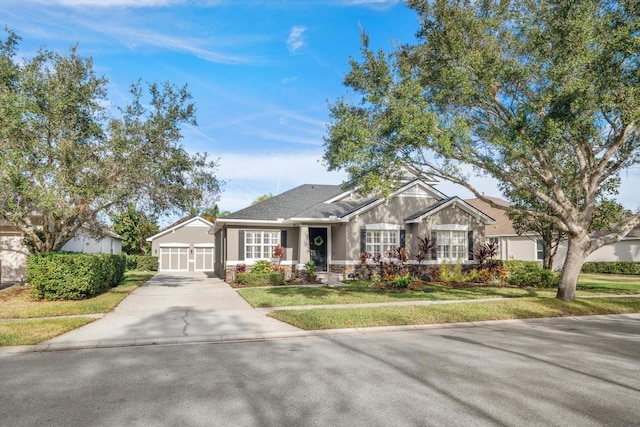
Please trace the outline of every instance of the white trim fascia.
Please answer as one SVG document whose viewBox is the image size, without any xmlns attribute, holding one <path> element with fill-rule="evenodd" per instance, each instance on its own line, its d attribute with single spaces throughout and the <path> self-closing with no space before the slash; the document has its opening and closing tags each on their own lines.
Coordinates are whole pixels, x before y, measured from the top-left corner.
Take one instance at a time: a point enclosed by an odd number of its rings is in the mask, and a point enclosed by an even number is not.
<svg viewBox="0 0 640 427">
<path fill-rule="evenodd" d="M 221 218 L 216 221 L 216 224 L 221 223 L 224 225 L 226 223 L 230 224 L 251 225 L 259 225 L 272 224 L 277 225 L 286 223 L 284 218 L 279 218 L 276 220 L 257 220 L 235 219 L 231 219 Z"/>
<path fill-rule="evenodd" d="M 320 222 L 322 223 L 327 222 L 337 223 L 348 222 L 348 220 L 334 216 L 325 218 L 302 218 L 294 217 L 289 219 L 288 221 L 293 223 L 294 222 L 303 222 L 310 225 Z"/>
<path fill-rule="evenodd" d="M 398 224 L 382 223 L 378 223 L 376 224 L 367 224 L 363 227 L 367 230 L 370 230 L 375 231 L 373 230 L 394 231 L 399 231 L 402 227 L 402 225 Z"/>
<path fill-rule="evenodd" d="M 192 246 L 194 246 L 194 248 L 214 248 L 215 246 L 215 244 L 213 243 L 196 243 Z"/>
<path fill-rule="evenodd" d="M 194 221 L 199 220 L 204 222 L 211 227 L 211 226 L 215 225 L 214 224 L 199 216 L 190 219 L 184 222 L 162 231 L 146 239 L 146 241 L 151 242 L 155 239 L 171 232 L 179 228 L 181 228 Z"/>
<path fill-rule="evenodd" d="M 433 226 L 432 229 L 438 231 L 468 231 L 469 229 L 470 228 L 466 225 L 458 224 L 440 224 Z"/>
<path fill-rule="evenodd" d="M 478 219 L 483 218 L 483 222 L 486 224 L 495 224 L 495 220 L 494 220 L 469 204 L 465 202 L 461 199 L 454 197 L 449 201 L 426 213 L 414 219 L 405 221 L 407 223 L 421 223 L 425 218 L 434 214 L 444 209 L 453 205 L 457 205 L 463 210 L 470 215 Z"/>
<path fill-rule="evenodd" d="M 181 248 L 189 248 L 190 246 L 189 244 L 181 243 L 162 243 L 158 245 L 161 248 L 168 248 L 172 247 Z"/>
<path fill-rule="evenodd" d="M 324 204 L 328 204 L 341 200 L 354 193 L 354 190 L 348 190 L 334 197 L 323 202 Z"/>
</svg>

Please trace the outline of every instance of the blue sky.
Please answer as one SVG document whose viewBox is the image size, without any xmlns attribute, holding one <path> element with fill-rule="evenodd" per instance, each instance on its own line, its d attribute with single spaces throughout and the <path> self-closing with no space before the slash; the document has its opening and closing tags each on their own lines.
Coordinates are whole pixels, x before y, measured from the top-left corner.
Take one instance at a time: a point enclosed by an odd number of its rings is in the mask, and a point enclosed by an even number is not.
<svg viewBox="0 0 640 427">
<path fill-rule="evenodd" d="M 183 145 L 191 152 L 206 151 L 219 160 L 218 177 L 226 182 L 217 205 L 223 210 L 233 211 L 245 207 L 262 194 L 283 192 L 302 183 L 339 184 L 347 177 L 339 172 L 328 172 L 322 164 L 323 140 L 328 122 L 328 103 L 347 93 L 342 83 L 351 55 L 359 59 L 360 25 L 370 34 L 372 48 L 392 49 L 394 44 L 414 41 L 418 27 L 416 13 L 397 0 L 21 0 L 3 0 L 0 10 L 0 25 L 9 27 L 21 36 L 20 56 L 31 57 L 41 45 L 61 52 L 78 43 L 80 55 L 93 57 L 95 70 L 109 79 L 109 98 L 114 106 L 126 104 L 130 82 L 137 81 L 167 81 L 180 85 L 187 83 L 197 108 L 198 127 L 184 129 Z M 640 172 L 636 169 L 624 173 L 620 201 L 630 208 L 638 208 L 638 198 L 631 185 L 639 183 Z M 475 185 L 488 195 L 501 196 L 492 181 L 478 178 Z M 446 194 L 471 197 L 465 190 L 443 182 L 438 188 Z"/>
</svg>

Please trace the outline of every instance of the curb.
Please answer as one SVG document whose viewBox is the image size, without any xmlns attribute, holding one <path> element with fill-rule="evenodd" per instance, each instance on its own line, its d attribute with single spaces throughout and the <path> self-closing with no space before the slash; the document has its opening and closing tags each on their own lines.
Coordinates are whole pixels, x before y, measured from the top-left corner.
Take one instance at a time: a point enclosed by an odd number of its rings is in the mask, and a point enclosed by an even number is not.
<svg viewBox="0 0 640 427">
<path fill-rule="evenodd" d="M 537 327 L 560 320 L 581 321 L 604 320 L 640 320 L 640 313 L 627 314 L 596 315 L 523 319 L 493 320 L 469 322 L 438 324 L 387 326 L 359 328 L 332 329 L 308 331 L 252 333 L 241 333 L 221 335 L 194 336 L 162 338 L 129 339 L 102 341 L 88 341 L 75 343 L 53 344 L 41 344 L 25 346 L 0 347 L 0 355 L 10 355 L 59 351 L 82 350 L 133 347 L 141 347 L 198 344 L 226 344 L 250 342 L 259 342 L 273 340 L 312 337 L 326 337 L 350 335 L 361 335 L 396 332 L 421 331 L 439 329 L 455 329 L 512 325 L 527 327 Z"/>
</svg>

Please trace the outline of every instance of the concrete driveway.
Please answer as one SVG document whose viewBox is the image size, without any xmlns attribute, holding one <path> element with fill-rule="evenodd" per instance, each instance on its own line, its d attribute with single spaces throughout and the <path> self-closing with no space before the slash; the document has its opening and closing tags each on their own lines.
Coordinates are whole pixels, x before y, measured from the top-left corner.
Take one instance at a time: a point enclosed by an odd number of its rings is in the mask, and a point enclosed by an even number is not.
<svg viewBox="0 0 640 427">
<path fill-rule="evenodd" d="M 76 347 L 135 345 L 162 343 L 210 342 L 268 338 L 272 336 L 284 337 L 290 334 L 295 335 L 302 330 L 271 318 L 255 310 L 227 284 L 218 278 L 208 277 L 205 272 L 175 274 L 159 273 L 129 295 L 110 313 L 90 324 L 45 342 L 49 349 Z"/>
</svg>

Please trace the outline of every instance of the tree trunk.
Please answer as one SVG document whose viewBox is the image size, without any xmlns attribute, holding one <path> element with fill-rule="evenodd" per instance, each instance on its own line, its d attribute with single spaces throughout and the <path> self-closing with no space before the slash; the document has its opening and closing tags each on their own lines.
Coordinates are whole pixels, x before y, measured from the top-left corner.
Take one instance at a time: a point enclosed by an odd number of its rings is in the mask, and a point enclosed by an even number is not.
<svg viewBox="0 0 640 427">
<path fill-rule="evenodd" d="M 587 235 L 582 237 L 569 237 L 567 253 L 561 275 L 558 287 L 557 298 L 566 301 L 574 301 L 577 283 L 579 274 L 588 254 L 589 240 Z"/>
</svg>

